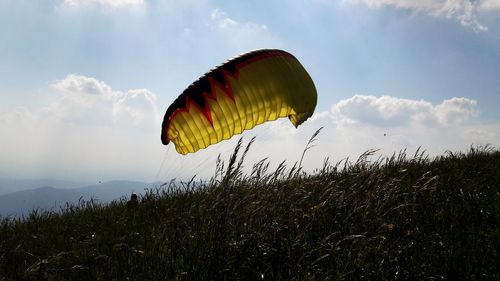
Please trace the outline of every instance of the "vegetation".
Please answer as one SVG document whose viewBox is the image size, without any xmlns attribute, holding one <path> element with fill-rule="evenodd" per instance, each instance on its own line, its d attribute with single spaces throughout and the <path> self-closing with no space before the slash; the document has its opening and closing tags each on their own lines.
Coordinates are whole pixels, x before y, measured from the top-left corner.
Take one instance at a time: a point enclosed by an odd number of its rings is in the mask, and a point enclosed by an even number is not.
<svg viewBox="0 0 500 281">
<path fill-rule="evenodd" d="M 105 205 L 94 201 L 67 206 L 62 213 L 34 211 L 24 219 L 2 218 L 0 228 L 0 280 L 500 280 L 500 150 L 490 147 L 472 148 L 466 153 L 448 153 L 432 160 L 419 150 L 409 158 L 404 151 L 391 157 L 371 161 L 375 151 L 367 151 L 355 162 L 346 160 L 332 165 L 327 159 L 322 168 L 311 174 L 304 173 L 298 165 L 288 169 L 283 163 L 270 172 L 268 162 L 264 160 L 254 165 L 252 172 L 246 175 L 242 173 L 243 160 L 250 145 L 243 149 L 240 143 L 227 163 L 218 159 L 216 175 L 208 182 L 190 182 L 179 185 L 171 183 L 150 191 L 135 204 L 129 204 L 124 200 Z"/>
</svg>

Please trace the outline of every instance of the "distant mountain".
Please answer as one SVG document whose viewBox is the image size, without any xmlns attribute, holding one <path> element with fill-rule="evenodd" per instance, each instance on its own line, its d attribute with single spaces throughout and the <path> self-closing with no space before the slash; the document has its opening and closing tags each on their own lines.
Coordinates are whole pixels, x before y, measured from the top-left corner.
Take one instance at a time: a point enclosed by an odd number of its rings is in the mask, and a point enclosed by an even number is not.
<svg viewBox="0 0 500 281">
<path fill-rule="evenodd" d="M 0 195 L 3 195 L 18 191 L 40 188 L 41 187 L 46 187 L 48 186 L 60 189 L 75 188 L 84 186 L 86 184 L 76 182 L 60 180 L 50 179 L 20 179 L 0 178 Z"/>
<path fill-rule="evenodd" d="M 0 197 L 0 216 L 5 217 L 9 216 L 13 217 L 17 217 L 28 214 L 32 209 L 60 211 L 60 206 L 64 206 L 67 202 L 72 203 L 77 203 L 80 199 L 88 200 L 92 198 L 96 199 L 100 202 L 108 202 L 119 199 L 122 197 L 128 198 L 131 193 L 144 194 L 146 189 L 153 188 L 159 184 L 130 181 L 112 181 L 100 184 L 70 189 L 55 188 L 50 186 L 47 186 L 29 190 L 25 190 L 2 195 Z"/>
</svg>

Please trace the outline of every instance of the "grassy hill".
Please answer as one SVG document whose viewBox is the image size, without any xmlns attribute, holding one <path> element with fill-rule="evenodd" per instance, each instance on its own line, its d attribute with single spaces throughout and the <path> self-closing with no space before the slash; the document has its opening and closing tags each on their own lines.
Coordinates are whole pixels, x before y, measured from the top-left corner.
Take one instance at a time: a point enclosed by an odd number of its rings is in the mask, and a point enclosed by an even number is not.
<svg viewBox="0 0 500 281">
<path fill-rule="evenodd" d="M 467 153 L 449 153 L 431 160 L 421 152 L 409 157 L 403 152 L 390 158 L 371 161 L 374 151 L 365 152 L 356 162 L 345 161 L 335 164 L 325 163 L 323 168 L 311 174 L 305 174 L 295 167 L 288 168 L 281 164 L 275 171 L 268 171 L 268 164 L 264 161 L 257 163 L 250 174 L 244 176 L 241 171 L 245 151 L 238 148 L 227 164 L 218 160 L 218 170 L 211 182 L 192 182 L 177 186 L 166 184 L 162 190 L 152 190 L 136 204 L 117 202 L 105 205 L 90 201 L 67 207 L 64 213 L 33 212 L 23 220 L 3 218 L 0 225 L 0 280 L 500 280 L 500 151 L 492 148 L 471 148 Z"/>
</svg>

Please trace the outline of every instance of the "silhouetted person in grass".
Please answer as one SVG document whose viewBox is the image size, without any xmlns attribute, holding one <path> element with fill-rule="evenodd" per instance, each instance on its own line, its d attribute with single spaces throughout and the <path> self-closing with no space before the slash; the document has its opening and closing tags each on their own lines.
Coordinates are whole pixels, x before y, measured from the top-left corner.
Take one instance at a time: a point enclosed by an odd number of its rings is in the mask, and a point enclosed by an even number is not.
<svg viewBox="0 0 500 281">
<path fill-rule="evenodd" d="M 126 222 L 130 227 L 134 227 L 136 224 L 138 213 L 138 209 L 137 207 L 139 203 L 137 194 L 136 193 L 132 193 L 130 198 L 131 199 L 126 202 L 125 214 L 127 218 Z"/>
<path fill-rule="evenodd" d="M 130 200 L 127 202 L 127 206 L 134 206 L 138 204 L 138 197 L 136 193 L 132 193 L 131 196 Z"/>
</svg>

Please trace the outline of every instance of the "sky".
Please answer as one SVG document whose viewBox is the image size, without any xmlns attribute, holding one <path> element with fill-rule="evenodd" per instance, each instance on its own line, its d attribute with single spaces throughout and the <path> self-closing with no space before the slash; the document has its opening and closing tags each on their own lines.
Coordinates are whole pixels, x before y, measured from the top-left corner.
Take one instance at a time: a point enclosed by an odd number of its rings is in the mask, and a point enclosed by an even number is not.
<svg viewBox="0 0 500 281">
<path fill-rule="evenodd" d="M 213 67 L 237 55 L 254 49 L 271 48 L 283 49 L 295 55 L 313 78 L 318 94 L 318 103 L 314 115 L 296 130 L 286 118 L 267 123 L 243 134 L 244 143 L 256 137 L 245 163 L 248 169 L 259 160 L 267 157 L 273 165 L 285 160 L 290 167 L 299 160 L 308 140 L 316 130 L 323 127 L 313 148 L 306 152 L 303 167 L 308 171 L 321 168 L 326 157 L 333 163 L 347 158 L 355 159 L 366 150 L 378 149 L 378 155 L 390 155 L 405 148 L 410 155 L 420 147 L 432 156 L 451 151 L 464 151 L 472 146 L 489 145 L 500 147 L 500 0 L 289 0 L 244 1 L 186 0 L 0 0 L 0 178 L 53 178 L 91 183 L 119 179 L 150 181 L 167 181 L 173 178 L 206 178 L 213 175 L 217 155 L 227 160 L 239 137 L 212 146 L 198 153 L 180 156 L 171 145 L 163 146 L 160 140 L 161 122 L 168 105 L 190 84 Z"/>
</svg>

